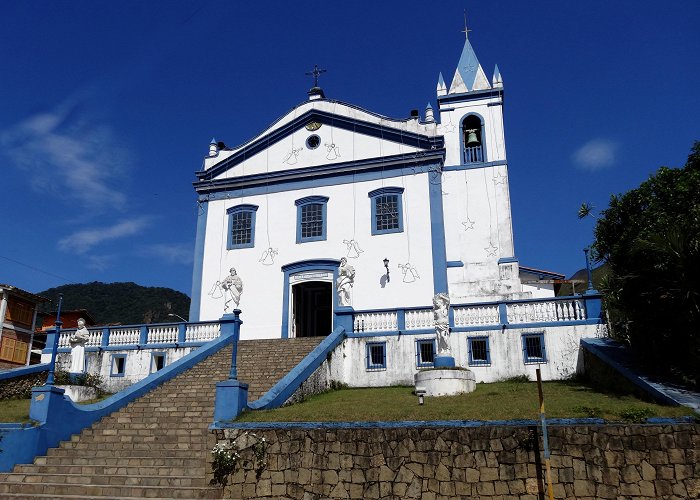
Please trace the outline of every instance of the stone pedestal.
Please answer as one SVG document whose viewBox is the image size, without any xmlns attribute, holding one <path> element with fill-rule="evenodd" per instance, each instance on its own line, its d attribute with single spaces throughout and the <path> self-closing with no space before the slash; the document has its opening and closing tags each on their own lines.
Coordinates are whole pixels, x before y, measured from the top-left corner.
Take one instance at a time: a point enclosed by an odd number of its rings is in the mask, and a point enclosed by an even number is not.
<svg viewBox="0 0 700 500">
<path fill-rule="evenodd" d="M 425 391 L 425 396 L 447 396 L 473 392 L 475 389 L 475 378 L 472 371 L 463 369 L 445 368 L 432 369 L 419 371 L 414 378 L 416 388 L 423 388 Z"/>
</svg>

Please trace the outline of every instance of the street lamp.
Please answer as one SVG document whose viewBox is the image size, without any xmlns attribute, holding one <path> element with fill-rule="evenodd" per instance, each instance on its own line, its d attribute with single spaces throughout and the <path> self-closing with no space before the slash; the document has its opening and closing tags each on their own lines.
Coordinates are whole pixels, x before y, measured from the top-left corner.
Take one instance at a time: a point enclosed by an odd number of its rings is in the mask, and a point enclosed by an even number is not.
<svg viewBox="0 0 700 500">
<path fill-rule="evenodd" d="M 383 261 L 384 266 L 386 269 L 387 282 L 388 282 L 390 277 L 389 276 L 390 272 L 389 271 L 389 260 L 388 258 L 384 258 Z"/>
</svg>

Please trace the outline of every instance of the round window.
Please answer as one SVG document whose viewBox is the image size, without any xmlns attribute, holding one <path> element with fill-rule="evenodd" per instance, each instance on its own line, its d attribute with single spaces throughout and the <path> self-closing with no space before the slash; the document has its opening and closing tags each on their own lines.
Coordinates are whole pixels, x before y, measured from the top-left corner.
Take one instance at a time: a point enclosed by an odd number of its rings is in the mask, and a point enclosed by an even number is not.
<svg viewBox="0 0 700 500">
<path fill-rule="evenodd" d="M 316 135 L 312 135 L 307 138 L 306 143 L 306 144 L 309 149 L 314 149 L 318 148 L 321 142 L 320 136 Z"/>
</svg>

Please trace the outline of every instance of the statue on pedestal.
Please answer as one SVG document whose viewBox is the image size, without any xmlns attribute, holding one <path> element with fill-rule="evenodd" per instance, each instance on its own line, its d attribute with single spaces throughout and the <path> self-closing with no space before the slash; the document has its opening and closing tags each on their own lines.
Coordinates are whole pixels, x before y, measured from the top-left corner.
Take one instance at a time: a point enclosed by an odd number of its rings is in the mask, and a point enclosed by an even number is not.
<svg viewBox="0 0 700 500">
<path fill-rule="evenodd" d="M 450 300 L 447 293 L 438 293 L 433 298 L 433 313 L 436 333 L 437 345 L 437 352 L 438 356 L 451 356 L 451 350 L 449 344 L 449 338 L 450 334 L 449 325 L 449 312 Z"/>
<path fill-rule="evenodd" d="M 78 327 L 74 334 L 68 339 L 71 346 L 71 364 L 69 372 L 72 373 L 85 373 L 85 345 L 89 339 L 89 332 L 85 325 L 85 321 L 83 318 L 79 318 L 77 322 Z"/>
<path fill-rule="evenodd" d="M 340 306 L 351 306 L 351 291 L 354 284 L 355 270 L 353 266 L 347 264 L 347 258 L 342 256 L 340 263 L 338 277 L 336 281 L 336 285 L 338 296 L 338 302 Z"/>
</svg>

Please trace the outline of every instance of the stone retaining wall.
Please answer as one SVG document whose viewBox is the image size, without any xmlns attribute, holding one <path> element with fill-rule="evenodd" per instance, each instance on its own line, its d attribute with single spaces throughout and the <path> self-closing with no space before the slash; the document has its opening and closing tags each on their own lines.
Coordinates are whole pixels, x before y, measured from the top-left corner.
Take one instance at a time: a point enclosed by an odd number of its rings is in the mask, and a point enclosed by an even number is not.
<svg viewBox="0 0 700 500">
<path fill-rule="evenodd" d="M 252 447 L 242 448 L 241 457 L 225 491 L 226 498 L 291 498 L 298 499 L 339 498 L 375 499 L 384 498 L 461 498 L 534 500 L 546 497 L 540 435 L 536 426 L 498 426 L 464 427 L 320 428 L 227 429 L 219 432 L 219 441 L 258 442 L 262 436 L 267 442 L 264 466 L 257 461 Z M 700 497 L 700 424 L 653 425 L 611 425 L 550 426 L 551 463 L 554 497 L 581 500 L 630 498 L 639 499 L 683 499 Z M 258 439 L 248 439 L 253 432 Z"/>
</svg>

